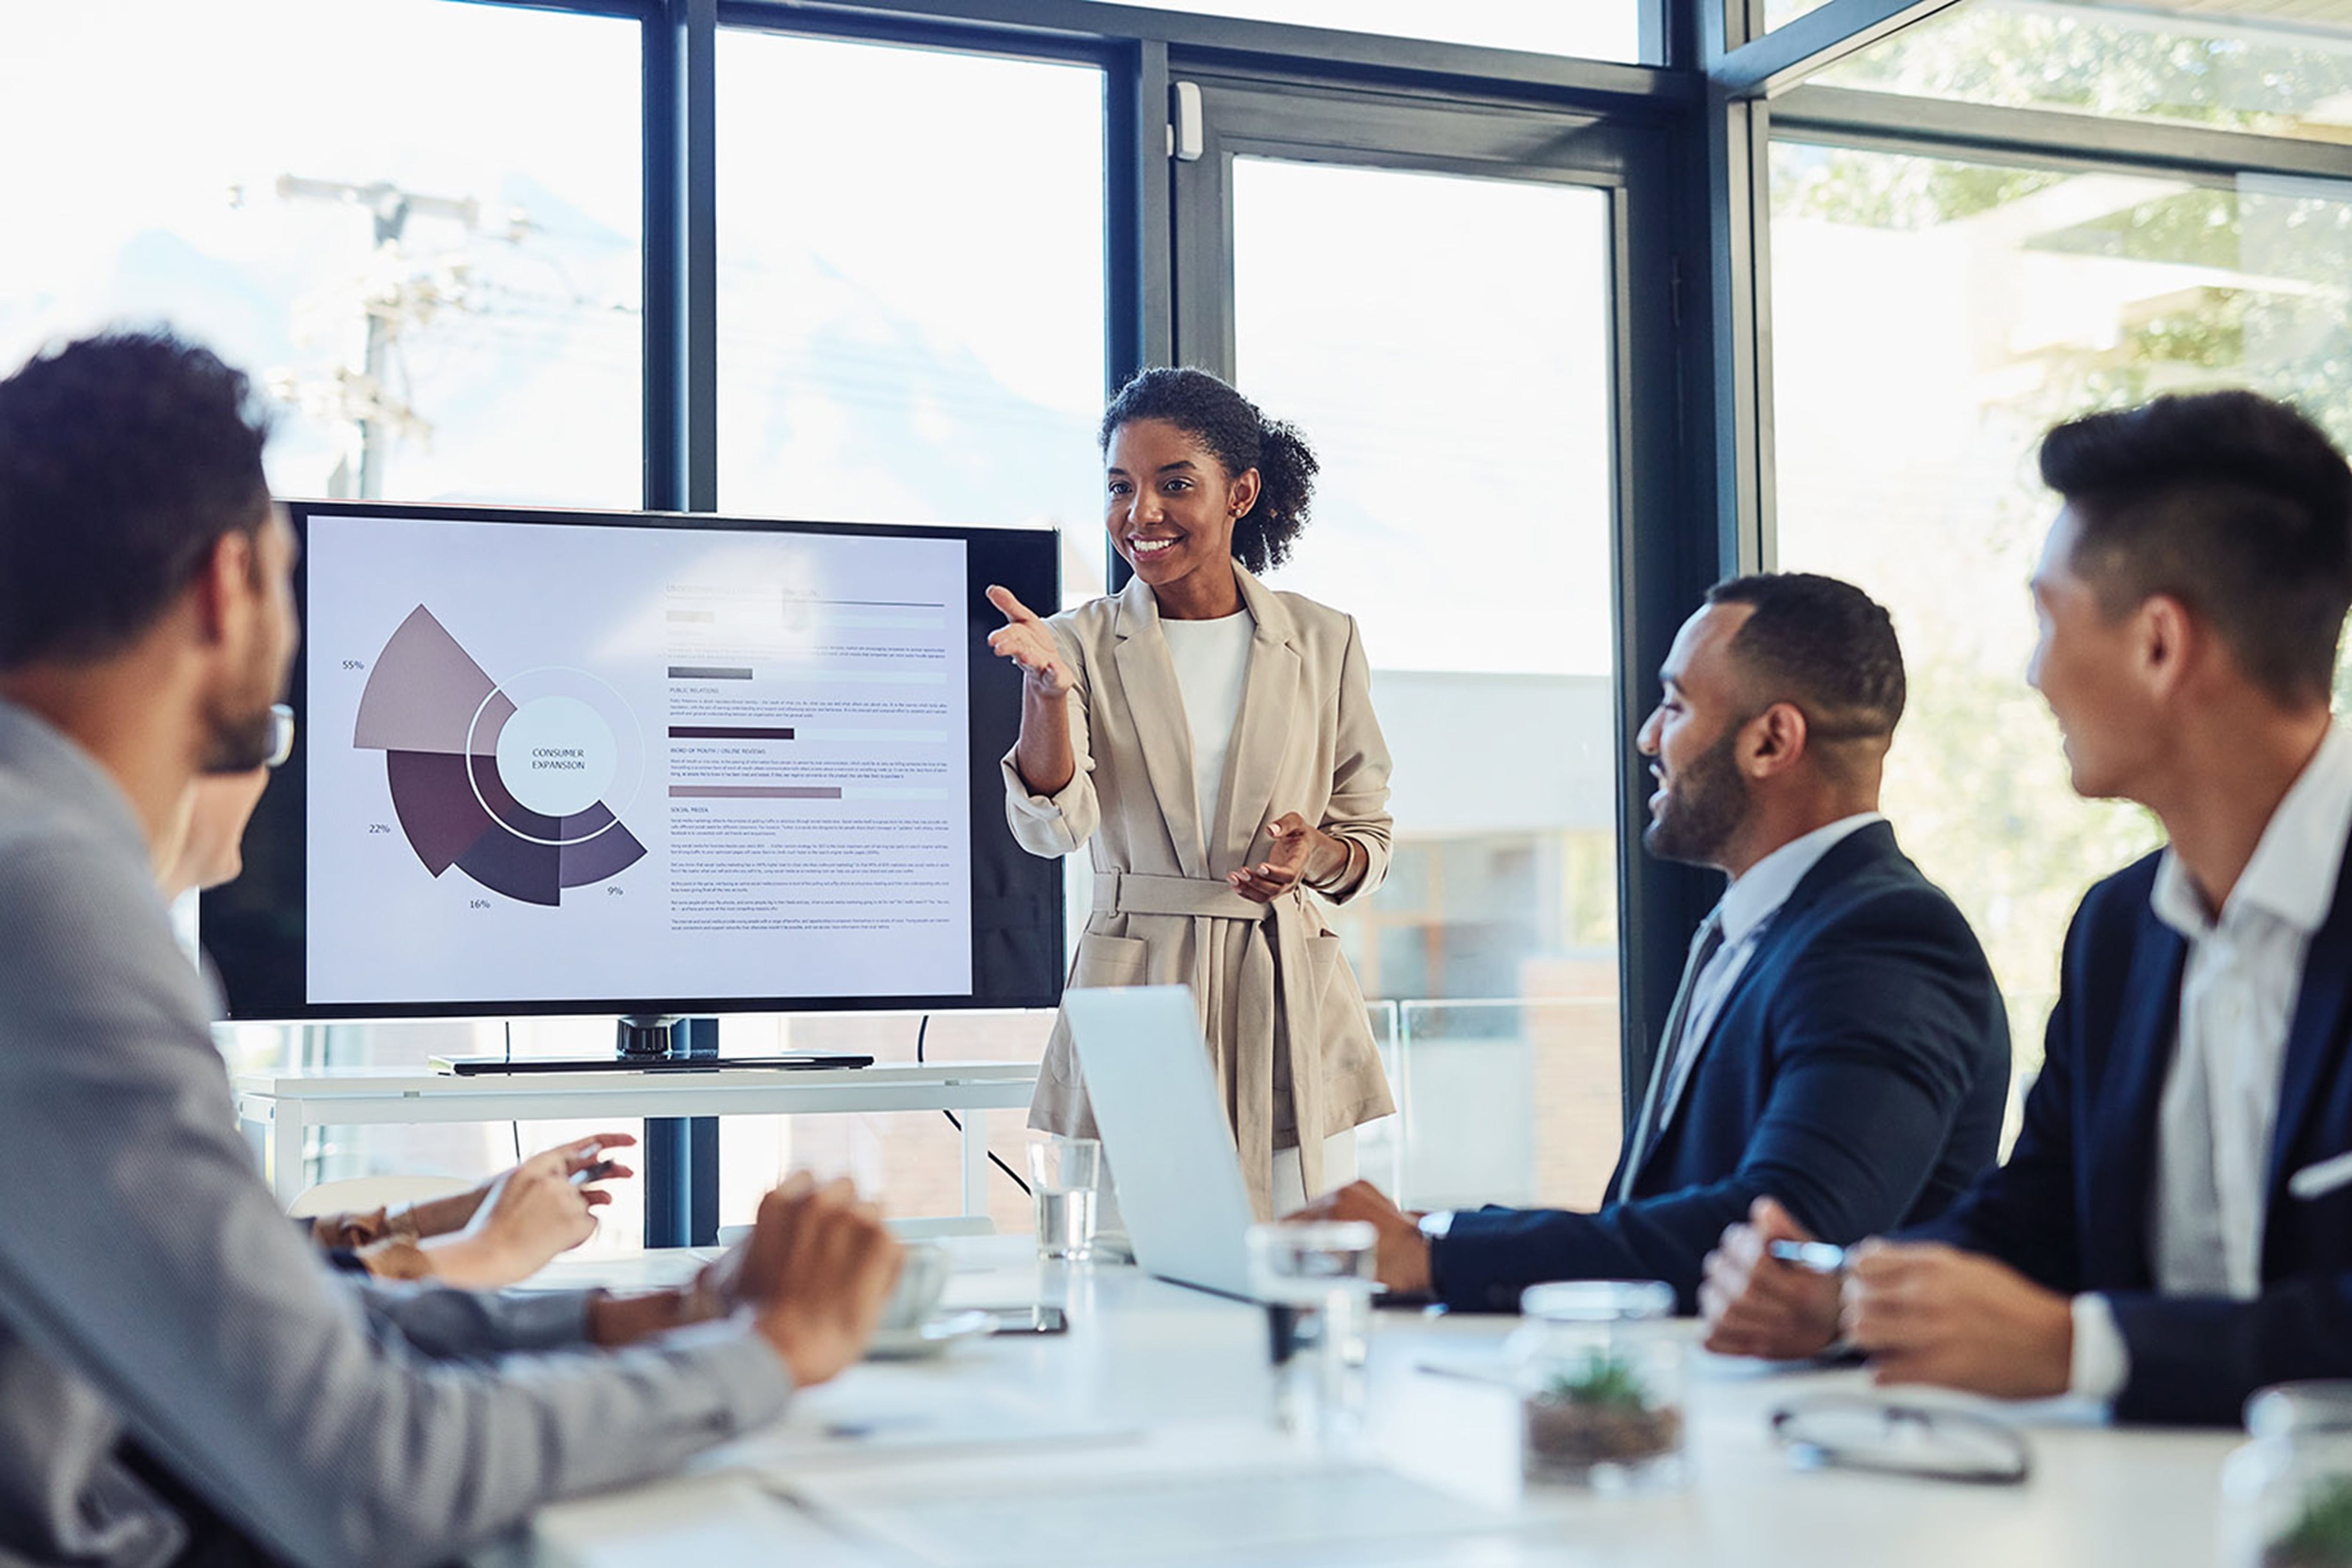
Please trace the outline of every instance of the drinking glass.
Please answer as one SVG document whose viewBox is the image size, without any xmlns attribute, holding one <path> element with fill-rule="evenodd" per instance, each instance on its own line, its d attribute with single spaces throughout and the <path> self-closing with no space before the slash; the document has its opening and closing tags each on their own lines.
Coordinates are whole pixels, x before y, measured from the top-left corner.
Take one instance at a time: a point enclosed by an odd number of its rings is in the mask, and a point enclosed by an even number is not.
<svg viewBox="0 0 2352 1568">
<path fill-rule="evenodd" d="M 1327 1450 L 1345 1450 L 1354 1445 L 1363 1431 L 1377 1232 L 1360 1220 L 1254 1226 L 1248 1235 L 1253 1289 L 1267 1305 L 1276 1419 L 1286 1429 Z"/>
<path fill-rule="evenodd" d="M 1101 1147 L 1098 1140 L 1055 1135 L 1028 1145 L 1027 1155 L 1041 1258 L 1077 1263 L 1093 1256 L 1102 1168 Z"/>
</svg>

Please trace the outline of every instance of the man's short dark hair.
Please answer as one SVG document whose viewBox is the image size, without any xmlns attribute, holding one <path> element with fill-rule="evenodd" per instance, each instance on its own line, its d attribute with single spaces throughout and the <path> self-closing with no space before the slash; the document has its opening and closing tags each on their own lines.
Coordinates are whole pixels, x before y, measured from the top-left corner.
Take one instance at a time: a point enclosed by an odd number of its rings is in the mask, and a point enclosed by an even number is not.
<svg viewBox="0 0 2352 1568">
<path fill-rule="evenodd" d="M 0 384 L 0 669 L 104 657 L 130 644 L 151 628 L 225 533 L 257 530 L 268 516 L 268 492 L 261 458 L 268 429 L 246 377 L 208 351 L 163 331 L 94 336 L 37 356 Z"/>
<path fill-rule="evenodd" d="M 2325 434 L 2298 410 L 2249 391 L 2164 396 L 2134 409 L 2087 415 L 2053 428 L 2040 448 L 2041 476 L 2068 503 L 2079 526 L 2069 567 L 2090 585 L 2110 621 L 2159 593 L 2175 598 L 2211 622 L 2251 680 L 2277 700 L 2296 706 L 2329 698 L 2342 626 L 2352 603 L 2352 468 Z"/>
<path fill-rule="evenodd" d="M 1749 605 L 1752 612 L 1728 645 L 1760 703 L 1792 702 L 1805 714 L 1811 739 L 1818 743 L 1890 738 L 1906 706 L 1906 685 L 1901 650 L 1888 612 L 1861 590 L 1840 580 L 1809 573 L 1768 573 L 1732 578 L 1708 590 L 1706 603 Z"/>
</svg>

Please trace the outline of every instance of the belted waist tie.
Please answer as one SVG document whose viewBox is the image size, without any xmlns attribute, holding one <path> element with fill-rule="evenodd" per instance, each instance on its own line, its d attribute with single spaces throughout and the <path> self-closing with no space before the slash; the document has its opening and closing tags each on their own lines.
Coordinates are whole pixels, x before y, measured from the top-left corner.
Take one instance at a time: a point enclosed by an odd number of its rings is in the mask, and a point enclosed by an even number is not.
<svg viewBox="0 0 2352 1568">
<path fill-rule="evenodd" d="M 1250 928 L 1234 992 L 1234 1026 L 1230 1041 L 1211 1037 L 1209 1045 L 1221 1092 L 1232 1107 L 1237 1146 L 1249 1154 L 1240 1163 L 1254 1208 L 1261 1220 L 1274 1218 L 1271 1163 L 1274 1131 L 1274 1051 L 1277 1006 L 1289 1052 L 1291 1090 L 1304 1190 L 1311 1197 L 1323 1190 L 1322 1038 L 1312 1005 L 1307 941 L 1310 934 L 1305 894 L 1297 887 L 1265 905 L 1246 899 L 1222 880 L 1102 872 L 1094 877 L 1095 913 L 1185 917 L 1194 920 L 1195 1002 L 1205 1010 L 1211 992 L 1205 976 L 1218 922 L 1240 922 Z"/>
</svg>

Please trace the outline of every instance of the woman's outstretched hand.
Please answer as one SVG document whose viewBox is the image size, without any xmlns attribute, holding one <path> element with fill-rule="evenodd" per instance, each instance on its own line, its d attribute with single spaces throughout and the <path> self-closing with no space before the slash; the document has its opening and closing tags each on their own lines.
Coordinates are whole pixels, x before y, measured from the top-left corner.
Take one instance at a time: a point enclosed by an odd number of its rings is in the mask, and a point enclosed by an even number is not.
<svg viewBox="0 0 2352 1568">
<path fill-rule="evenodd" d="M 1267 830 L 1272 841 L 1268 859 L 1229 873 L 1227 879 L 1238 894 L 1253 902 L 1266 904 L 1286 893 L 1301 882 L 1324 883 L 1344 871 L 1351 858 L 1344 841 L 1314 827 L 1297 812 L 1286 812 L 1271 824 Z"/>
<path fill-rule="evenodd" d="M 989 635 L 989 645 L 1001 657 L 1008 658 L 1022 669 L 1029 686 L 1041 695 L 1060 696 L 1072 689 L 1076 683 L 1064 660 L 1058 642 L 1041 619 L 1006 588 L 992 585 L 986 590 L 988 599 L 1006 618 L 1007 624 Z"/>
</svg>

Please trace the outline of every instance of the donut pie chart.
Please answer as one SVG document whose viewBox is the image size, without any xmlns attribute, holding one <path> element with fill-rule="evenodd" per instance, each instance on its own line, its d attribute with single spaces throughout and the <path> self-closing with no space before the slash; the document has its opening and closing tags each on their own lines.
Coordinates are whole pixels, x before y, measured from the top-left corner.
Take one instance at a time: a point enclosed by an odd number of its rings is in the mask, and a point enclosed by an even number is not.
<svg viewBox="0 0 2352 1568">
<path fill-rule="evenodd" d="M 421 604 L 405 619 L 377 657 L 362 695 L 355 727 L 354 748 L 383 751 L 394 812 L 415 854 L 436 879 L 454 866 L 481 886 L 520 902 L 556 906 L 564 889 L 587 886 L 618 874 L 646 853 L 601 797 L 619 770 L 620 743 L 609 720 L 579 696 L 553 692 L 518 702 L 480 667 Z"/>
</svg>

